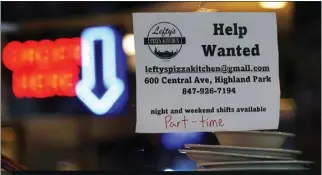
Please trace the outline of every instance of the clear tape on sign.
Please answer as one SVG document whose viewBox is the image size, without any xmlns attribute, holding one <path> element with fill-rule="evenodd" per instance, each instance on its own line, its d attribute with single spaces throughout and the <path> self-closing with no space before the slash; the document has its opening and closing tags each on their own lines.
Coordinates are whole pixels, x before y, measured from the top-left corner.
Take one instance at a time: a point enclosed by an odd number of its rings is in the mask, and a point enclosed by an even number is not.
<svg viewBox="0 0 322 175">
<path fill-rule="evenodd" d="M 198 12 L 222 12 L 222 10 L 217 9 L 213 9 L 205 8 L 204 6 L 205 2 L 203 1 L 201 1 L 200 5 L 199 5 L 197 10 L 195 11 Z"/>
</svg>

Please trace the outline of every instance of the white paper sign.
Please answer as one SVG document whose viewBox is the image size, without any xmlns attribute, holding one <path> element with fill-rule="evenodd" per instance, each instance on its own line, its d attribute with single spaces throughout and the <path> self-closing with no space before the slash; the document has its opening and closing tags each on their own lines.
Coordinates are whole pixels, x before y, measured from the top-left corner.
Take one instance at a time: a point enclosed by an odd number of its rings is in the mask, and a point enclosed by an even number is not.
<svg viewBox="0 0 322 175">
<path fill-rule="evenodd" d="M 275 13 L 193 13 L 133 13 L 136 57 L 137 107 L 137 117 L 136 132 L 143 133 L 188 132 L 229 131 L 235 131 L 265 129 L 277 129 L 279 122 L 280 94 L 279 77 L 277 32 L 276 17 Z"/>
</svg>

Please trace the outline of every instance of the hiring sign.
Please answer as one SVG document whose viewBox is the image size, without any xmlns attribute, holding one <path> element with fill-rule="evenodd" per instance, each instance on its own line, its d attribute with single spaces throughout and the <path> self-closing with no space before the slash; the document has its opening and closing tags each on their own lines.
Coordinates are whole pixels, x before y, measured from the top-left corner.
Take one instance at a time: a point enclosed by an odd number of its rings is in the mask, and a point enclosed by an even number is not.
<svg viewBox="0 0 322 175">
<path fill-rule="evenodd" d="M 198 131 L 205 132 L 210 131 L 234 131 L 264 129 L 277 129 L 279 122 L 279 110 L 280 96 L 276 15 L 272 13 L 135 13 L 133 16 L 134 26 L 136 57 L 137 99 L 137 121 L 136 132 L 145 133 L 185 132 Z"/>
</svg>

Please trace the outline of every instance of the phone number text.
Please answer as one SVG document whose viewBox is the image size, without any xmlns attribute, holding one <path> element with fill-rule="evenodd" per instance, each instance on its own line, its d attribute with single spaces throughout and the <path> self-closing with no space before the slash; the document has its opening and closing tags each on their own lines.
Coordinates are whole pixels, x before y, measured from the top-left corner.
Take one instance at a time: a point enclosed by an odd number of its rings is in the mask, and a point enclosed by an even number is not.
<svg viewBox="0 0 322 175">
<path fill-rule="evenodd" d="M 236 93 L 236 89 L 233 87 L 219 87 L 217 88 L 184 88 L 182 89 L 182 93 L 183 95 L 187 95 L 202 94 L 200 95 L 206 94 L 204 95 L 211 94 L 234 94 Z"/>
</svg>

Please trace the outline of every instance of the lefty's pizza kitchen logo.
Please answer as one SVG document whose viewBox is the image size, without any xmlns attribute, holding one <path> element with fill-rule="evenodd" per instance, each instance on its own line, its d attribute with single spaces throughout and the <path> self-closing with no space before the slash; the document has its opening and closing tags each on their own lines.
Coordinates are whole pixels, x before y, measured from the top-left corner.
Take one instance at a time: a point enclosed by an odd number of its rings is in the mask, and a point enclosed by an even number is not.
<svg viewBox="0 0 322 175">
<path fill-rule="evenodd" d="M 183 44 L 186 44 L 186 38 L 182 36 L 182 35 L 178 27 L 173 24 L 169 22 L 160 22 L 156 24 L 150 29 L 146 38 L 144 38 L 144 45 L 147 45 L 152 53 L 157 57 L 163 60 L 169 60 L 173 58 L 177 55 L 178 55 L 182 48 Z"/>
</svg>

